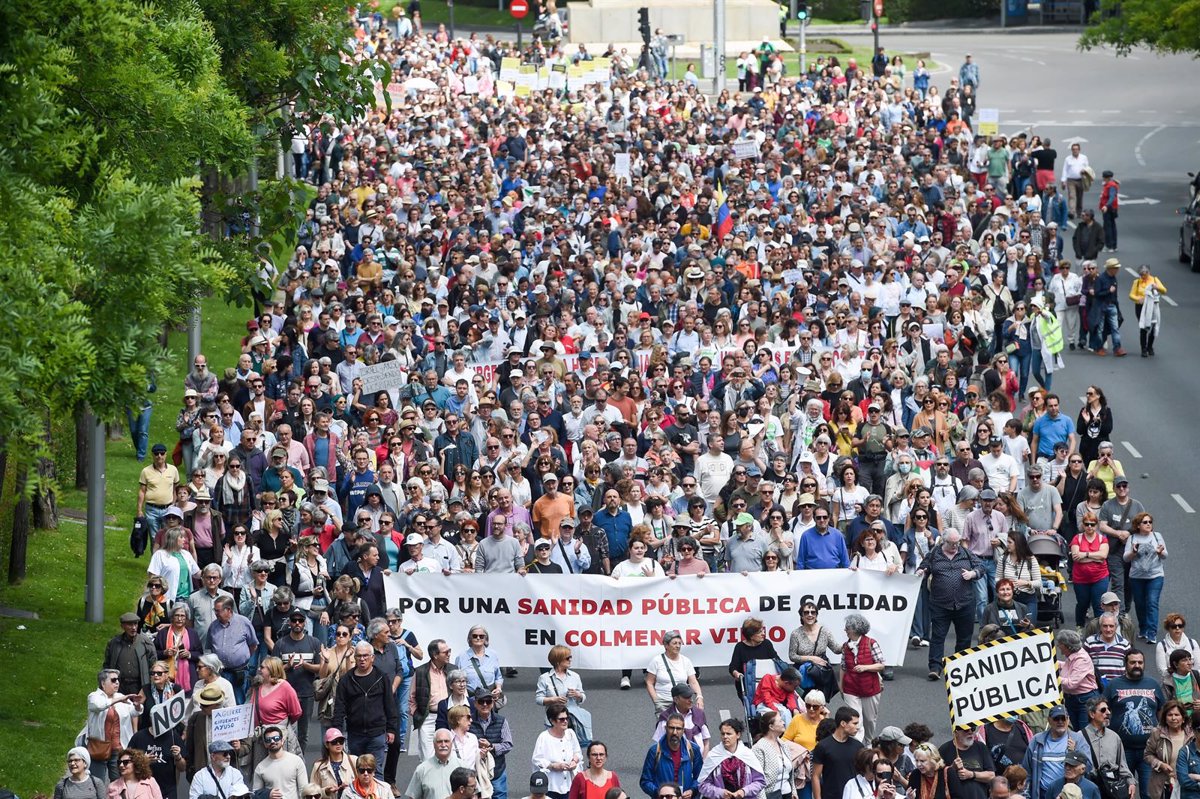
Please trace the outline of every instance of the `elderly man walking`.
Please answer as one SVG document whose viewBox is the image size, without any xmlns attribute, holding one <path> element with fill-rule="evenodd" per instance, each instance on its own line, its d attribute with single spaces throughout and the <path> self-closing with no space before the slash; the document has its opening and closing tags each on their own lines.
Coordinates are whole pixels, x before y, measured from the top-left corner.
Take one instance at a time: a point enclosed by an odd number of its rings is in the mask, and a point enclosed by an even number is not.
<svg viewBox="0 0 1200 799">
<path fill-rule="evenodd" d="M 985 574 L 979 559 L 962 545 L 960 532 L 949 528 L 943 536 L 941 545 L 930 550 L 916 573 L 921 576 L 930 575 L 929 593 L 931 628 L 928 662 L 928 680 L 933 681 L 940 679 L 945 639 L 952 623 L 955 629 L 955 652 L 969 647 L 974 626 L 975 590 L 973 584 Z"/>
</svg>

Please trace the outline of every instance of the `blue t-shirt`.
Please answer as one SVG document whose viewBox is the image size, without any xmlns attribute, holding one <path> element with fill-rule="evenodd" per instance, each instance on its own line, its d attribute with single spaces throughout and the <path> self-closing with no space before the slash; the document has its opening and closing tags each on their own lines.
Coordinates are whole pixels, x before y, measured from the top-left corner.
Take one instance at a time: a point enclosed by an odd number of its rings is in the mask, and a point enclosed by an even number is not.
<svg viewBox="0 0 1200 799">
<path fill-rule="evenodd" d="M 1075 431 L 1075 424 L 1065 415 L 1060 413 L 1057 419 L 1051 419 L 1048 413 L 1042 415 L 1033 426 L 1032 432 L 1038 436 L 1038 450 L 1037 455 L 1049 458 L 1054 458 L 1054 445 L 1060 442 L 1068 442 L 1070 435 Z"/>
<path fill-rule="evenodd" d="M 1041 757 L 1042 767 L 1039 780 L 1044 796 L 1057 796 L 1049 791 L 1052 785 L 1063 782 L 1064 772 L 1064 763 L 1069 737 L 1065 735 L 1057 741 L 1051 736 L 1047 734 Z"/>
</svg>

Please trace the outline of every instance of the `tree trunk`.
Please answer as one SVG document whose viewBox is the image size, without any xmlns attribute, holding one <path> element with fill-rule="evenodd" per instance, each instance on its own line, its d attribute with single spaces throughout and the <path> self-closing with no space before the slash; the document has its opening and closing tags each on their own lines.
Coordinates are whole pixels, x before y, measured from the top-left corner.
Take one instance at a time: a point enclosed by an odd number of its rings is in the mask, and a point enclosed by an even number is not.
<svg viewBox="0 0 1200 799">
<path fill-rule="evenodd" d="M 5 443 L 0 440 L 0 499 L 2 501 L 3 489 L 6 478 L 7 462 L 7 452 Z"/>
<path fill-rule="evenodd" d="M 33 513 L 34 527 L 38 529 L 58 529 L 59 517 L 57 505 L 57 466 L 53 458 L 38 458 L 37 465 L 38 481 L 33 500 Z M 53 452 L 53 443 L 49 419 L 45 418 L 43 432 L 47 452 Z"/>
<path fill-rule="evenodd" d="M 81 407 L 75 410 L 75 487 L 79 490 L 86 490 L 88 486 L 88 472 L 87 468 L 88 452 L 88 443 L 89 439 L 87 427 L 87 416 Z"/>
<path fill-rule="evenodd" d="M 13 510 L 8 579 L 10 584 L 20 584 L 26 576 L 27 549 L 30 525 L 30 501 L 25 492 L 28 474 L 26 466 L 21 466 L 16 479 L 16 491 L 17 503 Z"/>
</svg>

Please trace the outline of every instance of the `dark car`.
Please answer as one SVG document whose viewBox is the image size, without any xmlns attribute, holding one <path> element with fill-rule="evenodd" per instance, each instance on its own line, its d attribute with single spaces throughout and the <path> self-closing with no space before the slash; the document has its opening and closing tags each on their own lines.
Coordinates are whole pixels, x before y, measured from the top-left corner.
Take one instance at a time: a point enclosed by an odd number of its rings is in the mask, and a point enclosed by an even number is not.
<svg viewBox="0 0 1200 799">
<path fill-rule="evenodd" d="M 1192 180 L 1192 199 L 1188 205 L 1180 209 L 1178 213 L 1182 216 L 1179 239 L 1179 246 L 1178 255 L 1180 262 L 1190 264 L 1191 272 L 1200 272 L 1200 174 L 1188 173 Z"/>
</svg>

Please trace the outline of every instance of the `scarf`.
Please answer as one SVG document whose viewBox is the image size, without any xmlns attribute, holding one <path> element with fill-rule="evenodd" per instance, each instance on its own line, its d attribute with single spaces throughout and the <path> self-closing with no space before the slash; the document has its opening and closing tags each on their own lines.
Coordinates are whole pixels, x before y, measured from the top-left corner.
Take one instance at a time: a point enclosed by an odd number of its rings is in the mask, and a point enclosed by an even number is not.
<svg viewBox="0 0 1200 799">
<path fill-rule="evenodd" d="M 755 772 L 762 773 L 762 765 L 752 750 L 739 741 L 737 748 L 734 752 L 729 752 L 723 744 L 719 744 L 712 749 L 704 759 L 698 782 L 702 782 L 728 759 L 735 758 L 743 763 Z"/>
<path fill-rule="evenodd" d="M 247 476 L 244 468 L 239 470 L 236 476 L 231 472 L 227 470 L 220 481 L 221 491 L 221 507 L 240 507 L 242 503 L 240 497 L 247 484 Z"/>
<path fill-rule="evenodd" d="M 374 774 L 356 774 L 355 778 L 353 782 L 353 787 L 356 794 L 364 799 L 375 799 L 375 794 L 376 788 Z"/>
</svg>

